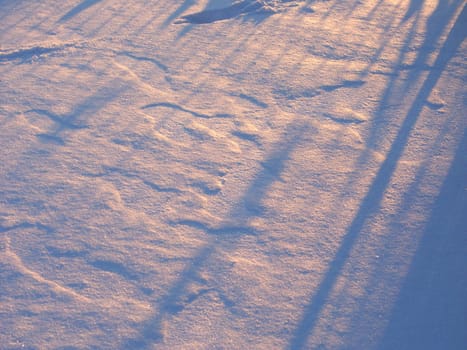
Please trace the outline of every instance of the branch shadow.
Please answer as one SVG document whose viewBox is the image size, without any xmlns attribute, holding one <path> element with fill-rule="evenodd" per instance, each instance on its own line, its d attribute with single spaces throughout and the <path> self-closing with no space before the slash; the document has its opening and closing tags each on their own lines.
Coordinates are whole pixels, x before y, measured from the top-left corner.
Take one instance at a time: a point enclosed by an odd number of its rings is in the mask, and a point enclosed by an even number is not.
<svg viewBox="0 0 467 350">
<path fill-rule="evenodd" d="M 37 137 L 44 142 L 48 143 L 52 143 L 63 146 L 65 143 L 61 134 L 65 131 L 74 131 L 89 128 L 89 127 L 85 122 L 88 117 L 96 113 L 121 94 L 127 87 L 109 87 L 105 86 L 92 95 L 85 99 L 79 104 L 75 106 L 71 112 L 65 115 L 58 115 L 46 109 L 32 109 L 27 112 L 45 116 L 55 123 L 55 128 L 48 132 L 36 134 Z"/>
<path fill-rule="evenodd" d="M 421 47 L 419 48 L 417 57 L 412 65 L 413 69 L 408 74 L 406 91 L 411 87 L 411 83 L 417 80 L 417 79 L 423 71 L 430 68 L 428 64 L 429 56 L 436 48 L 436 46 L 446 27 L 451 20 L 455 15 L 457 10 L 461 7 L 464 2 L 460 0 L 450 0 L 446 1 L 439 1 L 437 7 L 427 21 L 425 39 Z M 459 27 L 457 35 L 462 35 L 461 32 L 467 32 L 467 23 L 464 19 L 464 23 L 457 22 Z M 435 63 L 431 69 L 435 69 L 437 68 Z"/>
<path fill-rule="evenodd" d="M 209 236 L 207 243 L 201 248 L 182 272 L 177 280 L 168 291 L 162 301 L 154 306 L 158 311 L 142 325 L 139 337 L 126 340 L 120 349 L 147 349 L 155 343 L 162 342 L 164 337 L 162 330 L 164 319 L 183 310 L 182 298 L 187 294 L 187 288 L 190 282 L 200 279 L 199 274 L 209 261 L 215 252 L 223 237 L 249 234 L 260 235 L 258 231 L 253 228 L 249 229 L 249 221 L 262 213 L 261 203 L 267 194 L 269 188 L 274 182 L 278 181 L 289 157 L 306 133 L 313 132 L 310 125 L 303 121 L 293 121 L 287 127 L 280 141 L 278 142 L 262 164 L 262 170 L 257 174 L 240 200 L 234 205 L 219 229 L 207 229 L 194 224 L 190 226 L 200 229 L 204 229 Z M 223 230 L 223 225 L 228 228 Z"/>
<path fill-rule="evenodd" d="M 398 163 L 403 153 L 411 133 L 432 90 L 438 81 L 447 64 L 462 43 L 466 35 L 465 28 L 467 21 L 466 4 L 452 28 L 437 57 L 433 68 L 425 80 L 406 115 L 387 155 L 361 204 L 359 209 L 348 229 L 334 258 L 332 263 L 326 272 L 318 288 L 309 302 L 289 344 L 289 348 L 295 350 L 305 348 L 308 338 L 313 331 L 322 310 L 345 264 L 356 241 L 368 219 L 377 212 Z"/>
</svg>

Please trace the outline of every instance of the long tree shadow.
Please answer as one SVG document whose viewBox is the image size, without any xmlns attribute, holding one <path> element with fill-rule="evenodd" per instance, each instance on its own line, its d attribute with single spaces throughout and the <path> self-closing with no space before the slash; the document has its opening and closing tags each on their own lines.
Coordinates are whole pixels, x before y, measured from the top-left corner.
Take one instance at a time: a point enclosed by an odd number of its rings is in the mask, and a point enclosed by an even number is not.
<svg viewBox="0 0 467 350">
<path fill-rule="evenodd" d="M 467 194 L 466 190 L 467 180 L 467 132 L 463 136 L 434 206 L 424 234 L 393 310 L 388 327 L 378 347 L 382 350 L 391 349 L 448 349 L 459 350 L 464 349 L 467 342 L 467 335 L 465 329 L 467 310 L 467 276 L 464 271 L 467 261 L 467 237 L 465 233 L 467 225 Z"/>
<path fill-rule="evenodd" d="M 171 287 L 161 302 L 154 307 L 157 311 L 155 315 L 142 324 L 139 337 L 127 340 L 120 349 L 147 349 L 155 343 L 163 342 L 162 323 L 166 318 L 179 312 L 183 309 L 182 300 L 187 294 L 187 288 L 191 282 L 199 279 L 200 274 L 215 252 L 218 245 L 222 243 L 222 235 L 261 234 L 254 229 L 249 227 L 249 223 L 252 218 L 261 214 L 263 210 L 261 203 L 267 194 L 270 186 L 279 179 L 289 157 L 305 134 L 313 131 L 308 123 L 301 121 L 296 121 L 289 124 L 280 140 L 274 147 L 272 151 L 262 164 L 262 169 L 256 176 L 240 200 L 232 208 L 219 229 L 207 229 L 198 225 L 188 225 L 206 230 L 210 237 L 208 241 L 197 253 L 186 268 L 180 273 L 180 277 Z M 221 229 L 225 226 L 225 230 Z"/>
<path fill-rule="evenodd" d="M 321 312 L 349 256 L 355 242 L 367 221 L 379 208 L 382 199 L 408 141 L 409 137 L 432 90 L 437 83 L 448 62 L 452 58 L 466 36 L 465 27 L 467 20 L 466 4 L 463 9 L 458 17 L 438 55 L 433 67 L 420 89 L 411 106 L 387 155 L 361 204 L 359 209 L 348 229 L 334 258 L 333 262 L 326 272 L 317 290 L 314 294 L 306 308 L 302 318 L 297 327 L 289 344 L 290 349 L 303 349 L 319 318 Z"/>
<path fill-rule="evenodd" d="M 426 24 L 427 30 L 425 34 L 425 39 L 422 45 L 418 50 L 418 54 L 412 65 L 414 68 L 409 73 L 409 75 L 406 81 L 407 82 L 406 91 L 410 88 L 413 82 L 415 82 L 420 75 L 420 73 L 428 68 L 428 60 L 435 48 L 446 27 L 453 17 L 464 1 L 458 0 L 448 0 L 446 1 L 439 1 L 436 8 L 433 13 L 429 18 Z M 458 24 L 464 28 L 459 28 L 459 35 L 463 35 L 460 33 L 463 29 L 464 34 L 467 30 L 467 25 L 465 21 L 462 23 Z"/>
<path fill-rule="evenodd" d="M 411 0 L 408 8 L 404 17 L 404 21 L 408 20 L 410 18 L 416 13 L 417 13 L 422 9 L 424 1 L 422 0 Z"/>
<path fill-rule="evenodd" d="M 440 37 L 451 22 L 457 11 L 462 5 L 463 1 L 459 0 L 449 1 L 440 1 L 428 20 L 425 27 L 427 27 L 424 41 L 418 49 L 418 53 L 414 61 L 409 66 L 404 62 L 407 58 L 407 54 L 416 39 L 416 34 L 421 17 L 420 12 L 421 8 L 419 2 L 413 1 L 406 13 L 404 21 L 406 21 L 410 18 L 415 17 L 405 40 L 404 45 L 401 49 L 398 59 L 390 75 L 391 77 L 384 92 L 376 111 L 376 116 L 383 116 L 387 111 L 388 106 L 392 103 L 391 99 L 395 98 L 399 100 L 406 95 L 409 90 L 415 87 L 419 80 L 426 71 L 430 69 L 437 69 L 435 66 L 429 67 L 427 61 L 435 46 L 439 41 Z M 373 123 L 372 129 L 368 138 L 367 145 L 373 148 L 380 137 L 379 131 L 384 123 Z M 378 60 L 387 44 L 386 41 L 377 52 L 371 61 L 370 65 L 362 74 L 367 75 L 369 70 Z M 396 94 L 401 73 L 410 69 L 409 75 L 405 80 L 405 85 L 400 89 L 398 97 Z M 367 155 L 365 152 L 361 157 L 360 163 L 363 163 Z M 416 15 L 413 11 L 417 11 Z"/>
</svg>

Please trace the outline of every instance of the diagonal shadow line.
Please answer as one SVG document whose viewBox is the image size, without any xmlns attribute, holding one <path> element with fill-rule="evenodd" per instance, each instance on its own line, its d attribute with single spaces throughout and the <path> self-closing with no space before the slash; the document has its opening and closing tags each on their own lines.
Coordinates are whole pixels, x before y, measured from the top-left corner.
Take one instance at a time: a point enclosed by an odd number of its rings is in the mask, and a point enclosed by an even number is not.
<svg viewBox="0 0 467 350">
<path fill-rule="evenodd" d="M 163 23 L 163 27 L 167 27 L 170 23 L 181 15 L 186 11 L 197 2 L 193 0 L 185 0 L 184 3 L 179 6 Z"/>
<path fill-rule="evenodd" d="M 381 350 L 400 349 L 420 349 L 431 350 L 444 348 L 455 349 L 464 349 L 467 342 L 467 334 L 464 328 L 467 311 L 467 302 L 464 294 L 467 289 L 467 276 L 463 271 L 467 262 L 467 236 L 465 232 L 467 225 L 467 186 L 467 128 L 454 151 L 454 156 L 434 204 L 422 237 L 409 270 L 403 283 L 384 334 L 377 348 Z"/>
<path fill-rule="evenodd" d="M 417 15 L 409 30 L 404 43 L 404 48 L 400 50 L 395 67 L 390 75 L 392 75 L 378 104 L 377 113 L 378 116 L 384 113 L 384 111 L 391 99 L 395 89 L 401 69 L 401 65 L 406 57 L 407 48 L 411 45 L 415 37 L 417 31 L 417 27 L 419 19 L 419 15 Z M 367 146 L 374 147 L 379 138 L 378 131 L 380 128 L 377 123 L 373 123 L 367 141 Z M 379 48 L 374 57 L 371 64 L 366 69 L 365 75 L 366 74 L 379 58 L 387 45 L 388 41 Z M 365 152 L 360 158 L 359 164 L 366 158 L 367 154 Z"/>
<path fill-rule="evenodd" d="M 262 164 L 263 168 L 255 177 L 245 192 L 244 196 L 238 201 L 224 221 L 224 225 L 230 225 L 232 221 L 236 221 L 237 226 L 248 226 L 249 220 L 258 215 L 260 203 L 266 195 L 269 188 L 280 176 L 290 155 L 307 132 L 314 131 L 309 124 L 304 121 L 296 121 L 290 123 L 279 142 L 274 146 L 273 150 Z M 188 266 L 180 273 L 180 277 L 170 288 L 158 306 L 158 312 L 143 324 L 140 334 L 137 338 L 129 339 L 122 345 L 121 350 L 136 349 L 148 349 L 154 344 L 163 340 L 162 326 L 165 319 L 169 316 L 177 313 L 183 309 L 181 302 L 183 297 L 190 282 L 199 278 L 199 273 L 215 252 L 219 243 L 219 234 L 215 234 L 218 230 L 208 230 L 207 233 L 212 235 L 207 242 L 191 260 Z M 236 234 L 245 235 L 244 231 L 236 233 L 229 229 L 227 234 Z M 252 230 L 252 234 L 259 234 L 256 230 Z"/>
<path fill-rule="evenodd" d="M 363 334 L 368 335 L 363 329 L 368 330 L 368 328 L 374 321 L 373 317 L 374 313 L 371 306 L 374 302 L 387 294 L 387 288 L 395 282 L 391 279 L 387 280 L 387 273 L 391 268 L 387 266 L 394 264 L 394 260 L 400 253 L 398 247 L 402 247 L 400 242 L 396 244 L 401 238 L 410 240 L 412 233 L 410 230 L 406 232 L 400 232 L 400 230 L 393 230 L 388 234 L 381 238 L 379 243 L 380 247 L 385 247 L 377 254 L 383 259 L 379 259 L 373 266 L 372 270 L 368 275 L 367 289 L 364 295 L 359 298 L 357 309 L 352 312 L 347 334 L 352 335 Z M 431 147 L 424 153 L 431 155 L 423 160 L 416 173 L 411 179 L 411 183 L 401 199 L 400 204 L 395 214 L 396 221 L 391 220 L 392 224 L 405 222 L 418 204 L 419 195 L 423 192 L 423 187 L 427 180 L 431 172 L 430 164 L 436 161 L 436 155 L 450 131 L 451 126 L 454 120 L 458 120 L 458 116 L 452 116 L 446 119 Z M 356 337 L 351 336 L 349 340 L 350 344 L 361 344 L 362 338 L 358 336 Z M 427 350 L 426 347 L 415 347 L 413 346 L 406 349 L 422 349 Z M 387 349 L 388 350 L 392 349 L 403 350 L 399 346 L 394 346 Z M 381 346 L 371 348 L 382 350 Z M 463 140 L 460 144 L 466 144 Z M 403 312 L 405 318 L 407 313 Z M 467 156 L 467 152 L 463 153 Z M 443 348 L 443 346 L 437 348 Z"/>
<path fill-rule="evenodd" d="M 64 22 L 74 17 L 83 11 L 103 0 L 84 0 L 73 8 L 62 17 L 60 18 L 59 22 Z"/>
<path fill-rule="evenodd" d="M 377 210 L 406 145 L 412 130 L 432 90 L 435 86 L 446 66 L 464 40 L 466 35 L 464 23 L 467 23 L 467 4 L 463 9 L 452 28 L 436 60 L 433 68 L 430 72 L 415 99 L 393 143 L 385 160 L 379 170 L 347 232 L 341 243 L 340 247 L 335 256 L 332 264 L 327 271 L 317 291 L 313 296 L 305 311 L 304 315 L 297 327 L 289 344 L 289 348 L 294 350 L 303 349 L 319 318 L 321 312 L 329 296 L 342 269 L 350 254 L 351 250 L 365 223 Z"/>
<path fill-rule="evenodd" d="M 442 35 L 445 28 L 456 14 L 456 10 L 459 9 L 464 0 L 454 0 L 452 1 L 439 1 L 437 7 L 428 19 L 426 27 L 425 39 L 419 50 L 415 60 L 412 64 L 414 68 L 409 73 L 406 83 L 405 91 L 409 90 L 413 82 L 416 81 L 420 74 L 425 68 L 427 65 L 429 57 L 434 48 L 434 46 L 438 41 Z M 464 22 L 464 31 L 466 31 L 466 25 Z"/>
<path fill-rule="evenodd" d="M 419 12 L 421 9 L 424 2 L 423 0 L 411 0 L 410 3 L 410 4 L 403 19 L 404 22 L 410 19 L 414 14 Z"/>
</svg>

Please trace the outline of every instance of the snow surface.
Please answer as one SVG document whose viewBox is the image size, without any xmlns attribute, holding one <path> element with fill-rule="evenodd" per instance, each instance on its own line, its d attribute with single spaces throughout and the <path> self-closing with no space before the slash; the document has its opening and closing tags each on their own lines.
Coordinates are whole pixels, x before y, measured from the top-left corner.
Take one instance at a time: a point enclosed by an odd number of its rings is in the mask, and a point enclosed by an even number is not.
<svg viewBox="0 0 467 350">
<path fill-rule="evenodd" d="M 432 349 L 463 350 L 467 348 L 467 122 L 466 59 L 467 10 L 465 0 L 132 0 L 0 0 L 0 349 L 318 349 Z"/>
</svg>

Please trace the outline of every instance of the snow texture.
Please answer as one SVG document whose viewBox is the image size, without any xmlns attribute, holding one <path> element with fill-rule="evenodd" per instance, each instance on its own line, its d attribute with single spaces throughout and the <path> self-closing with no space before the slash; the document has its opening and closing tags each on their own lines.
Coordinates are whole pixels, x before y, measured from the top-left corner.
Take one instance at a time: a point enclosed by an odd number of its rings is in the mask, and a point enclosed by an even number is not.
<svg viewBox="0 0 467 350">
<path fill-rule="evenodd" d="M 0 350 L 159 349 L 465 350 L 467 342 L 467 120 L 466 61 L 467 7 L 465 0 L 133 0 L 66 0 L 60 1 L 0 0 Z"/>
</svg>

